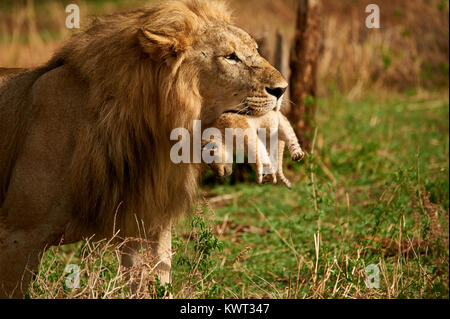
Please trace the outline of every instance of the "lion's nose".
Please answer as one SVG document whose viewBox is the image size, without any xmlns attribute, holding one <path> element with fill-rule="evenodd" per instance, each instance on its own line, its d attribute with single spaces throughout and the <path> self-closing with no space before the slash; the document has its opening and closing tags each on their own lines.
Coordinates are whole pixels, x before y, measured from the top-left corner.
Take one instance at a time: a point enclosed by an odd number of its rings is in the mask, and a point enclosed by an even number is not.
<svg viewBox="0 0 450 319">
<path fill-rule="evenodd" d="M 266 92 L 269 94 L 274 96 L 278 99 L 286 92 L 287 86 L 286 87 L 282 87 L 270 88 L 266 87 Z"/>
</svg>

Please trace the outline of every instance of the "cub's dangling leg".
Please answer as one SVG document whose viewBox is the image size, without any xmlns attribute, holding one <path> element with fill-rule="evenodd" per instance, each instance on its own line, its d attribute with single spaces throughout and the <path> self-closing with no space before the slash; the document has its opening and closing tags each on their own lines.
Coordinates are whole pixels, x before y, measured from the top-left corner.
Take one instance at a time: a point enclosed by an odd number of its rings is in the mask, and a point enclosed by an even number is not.
<svg viewBox="0 0 450 319">
<path fill-rule="evenodd" d="M 279 146 L 278 153 L 278 167 L 277 174 L 278 178 L 288 189 L 292 189 L 292 185 L 290 181 L 285 177 L 283 170 L 283 161 L 285 145 L 285 142 L 281 140 L 279 140 L 279 143 L 278 148 Z"/>
</svg>

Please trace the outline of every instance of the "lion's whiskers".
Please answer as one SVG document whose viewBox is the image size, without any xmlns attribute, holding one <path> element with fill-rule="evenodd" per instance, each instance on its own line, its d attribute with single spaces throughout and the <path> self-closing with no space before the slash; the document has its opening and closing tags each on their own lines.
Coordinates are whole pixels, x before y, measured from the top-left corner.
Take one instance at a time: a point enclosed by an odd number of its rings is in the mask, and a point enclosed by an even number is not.
<svg viewBox="0 0 450 319">
<path fill-rule="evenodd" d="M 248 104 L 247 106 L 239 111 L 238 112 L 237 114 L 241 114 L 245 111 L 249 109 L 250 107 Z M 248 115 L 248 112 L 247 113 Z"/>
<path fill-rule="evenodd" d="M 290 103 L 293 105 L 295 105 L 295 103 L 289 99 L 287 98 L 285 98 L 282 100 Z"/>
</svg>

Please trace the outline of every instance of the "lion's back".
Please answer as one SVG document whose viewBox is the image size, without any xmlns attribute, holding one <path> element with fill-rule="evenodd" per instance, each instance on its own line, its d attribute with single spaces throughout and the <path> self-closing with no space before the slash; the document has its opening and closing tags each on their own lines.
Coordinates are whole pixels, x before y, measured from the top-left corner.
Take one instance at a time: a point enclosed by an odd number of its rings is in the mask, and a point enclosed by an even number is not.
<svg viewBox="0 0 450 319">
<path fill-rule="evenodd" d="M 26 69 L 20 68 L 6 68 L 0 67 L 0 88 L 3 82 L 4 83 L 9 79 L 15 75 L 22 73 L 26 71 Z"/>
</svg>

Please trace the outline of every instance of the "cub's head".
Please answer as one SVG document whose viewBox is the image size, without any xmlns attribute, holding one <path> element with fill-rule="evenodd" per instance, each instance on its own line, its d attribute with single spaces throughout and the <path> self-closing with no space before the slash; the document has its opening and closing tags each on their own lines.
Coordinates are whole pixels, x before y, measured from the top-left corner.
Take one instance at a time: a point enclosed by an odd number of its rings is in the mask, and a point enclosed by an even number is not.
<svg viewBox="0 0 450 319">
<path fill-rule="evenodd" d="M 207 124 L 214 122 L 222 113 L 230 111 L 253 115 L 262 115 L 273 109 L 279 109 L 288 84 L 279 72 L 260 56 L 256 42 L 243 30 L 231 24 L 230 15 L 222 2 L 200 0 L 165 1 L 147 13 L 148 21 L 139 31 L 139 40 L 141 45 L 151 58 L 162 63 L 160 72 L 173 79 L 173 83 L 166 85 L 166 90 L 176 86 L 190 96 L 197 96 L 201 101 L 201 108 L 198 112 L 199 118 Z"/>
</svg>

